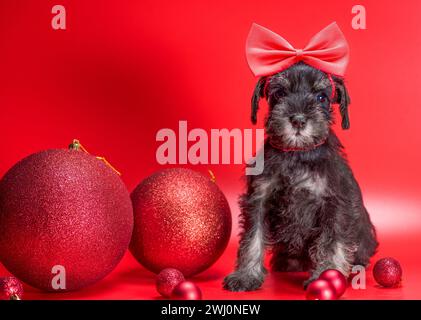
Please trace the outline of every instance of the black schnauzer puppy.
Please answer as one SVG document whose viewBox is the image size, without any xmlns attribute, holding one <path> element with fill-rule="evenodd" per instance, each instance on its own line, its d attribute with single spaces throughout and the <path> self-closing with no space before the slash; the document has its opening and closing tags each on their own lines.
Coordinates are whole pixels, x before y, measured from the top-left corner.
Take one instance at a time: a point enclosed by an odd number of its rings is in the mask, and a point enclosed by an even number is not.
<svg viewBox="0 0 421 320">
<path fill-rule="evenodd" d="M 332 103 L 339 103 L 343 129 L 349 128 L 348 105 L 350 101 L 343 79 L 334 76 L 330 77 L 325 73 L 300 62 L 270 77 L 262 77 L 257 84 L 252 100 L 252 122 L 256 123 L 259 98 L 267 97 L 270 110 L 265 123 L 267 135 L 264 148 L 265 167 L 262 175 L 248 176 L 248 190 L 240 199 L 242 232 L 235 271 L 224 279 L 224 288 L 233 291 L 249 291 L 258 289 L 263 283 L 266 272 L 263 263 L 265 248 L 271 248 L 273 253 L 271 261 L 273 271 L 310 271 L 310 278 L 303 283 L 305 287 L 327 269 L 336 269 L 348 276 L 353 265 L 367 265 L 371 256 L 376 252 L 377 244 L 375 230 L 364 206 L 360 189 L 346 160 L 341 143 L 330 127 L 333 122 Z"/>
</svg>

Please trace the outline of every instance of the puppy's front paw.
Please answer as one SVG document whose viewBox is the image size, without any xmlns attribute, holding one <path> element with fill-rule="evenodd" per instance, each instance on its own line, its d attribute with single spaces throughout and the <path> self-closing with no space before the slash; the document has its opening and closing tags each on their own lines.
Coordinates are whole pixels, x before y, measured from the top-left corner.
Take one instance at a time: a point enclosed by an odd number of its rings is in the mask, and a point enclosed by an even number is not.
<svg viewBox="0 0 421 320">
<path fill-rule="evenodd" d="M 263 277 L 258 277 L 245 273 L 237 272 L 233 272 L 224 279 L 223 287 L 227 290 L 236 292 L 243 291 L 252 291 L 256 290 L 260 288 L 263 282 Z"/>
</svg>

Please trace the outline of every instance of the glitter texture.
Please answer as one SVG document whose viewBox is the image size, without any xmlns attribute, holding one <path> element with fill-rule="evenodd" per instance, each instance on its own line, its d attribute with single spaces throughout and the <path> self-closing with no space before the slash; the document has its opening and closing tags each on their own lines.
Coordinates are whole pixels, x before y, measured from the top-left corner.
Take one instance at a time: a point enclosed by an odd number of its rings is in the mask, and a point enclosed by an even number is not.
<svg viewBox="0 0 421 320">
<path fill-rule="evenodd" d="M 402 274 L 402 269 L 400 263 L 396 259 L 389 257 L 380 259 L 376 262 L 373 268 L 373 276 L 377 283 L 384 287 L 396 287 L 401 284 Z"/>
<path fill-rule="evenodd" d="M 170 297 L 173 290 L 177 285 L 185 280 L 183 274 L 179 271 L 175 269 L 171 268 L 169 268 L 162 270 L 158 275 L 156 280 L 156 284 L 157 290 L 161 295 L 168 298 Z"/>
<path fill-rule="evenodd" d="M 17 278 L 13 277 L 3 277 L 5 278 L 0 278 L 0 300 L 21 300 L 23 296 L 23 287 L 21 283 Z"/>
<path fill-rule="evenodd" d="M 127 189 L 117 174 L 94 156 L 76 150 L 49 150 L 34 154 L 22 160 L 9 170 L 0 183 L 0 259 L 6 268 L 21 280 L 37 288 L 53 291 L 52 282 L 53 277 L 52 268 L 56 265 L 64 266 L 66 273 L 66 290 L 75 290 L 97 282 L 113 270 L 123 256 L 129 244 L 133 225 L 133 213 L 130 199 Z"/>
<path fill-rule="evenodd" d="M 167 169 L 158 172 L 144 180 L 131 194 L 133 204 L 135 223 L 130 250 L 139 262 L 148 269 L 156 273 L 166 268 L 174 268 L 179 270 L 187 277 L 198 273 L 206 269 L 218 259 L 226 248 L 230 236 L 232 223 L 230 210 L 227 200 L 215 183 L 211 182 L 210 178 L 188 169 Z"/>
</svg>

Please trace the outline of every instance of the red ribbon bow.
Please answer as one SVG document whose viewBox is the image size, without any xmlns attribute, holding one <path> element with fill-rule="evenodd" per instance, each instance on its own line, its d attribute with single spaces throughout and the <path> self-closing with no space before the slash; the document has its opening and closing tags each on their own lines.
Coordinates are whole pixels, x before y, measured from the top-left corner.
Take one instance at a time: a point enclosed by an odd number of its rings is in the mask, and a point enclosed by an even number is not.
<svg viewBox="0 0 421 320">
<path fill-rule="evenodd" d="M 300 61 L 327 73 L 339 76 L 344 76 L 347 65 L 349 61 L 349 46 L 342 32 L 336 23 L 337 22 L 333 22 L 314 36 L 304 49 L 295 49 L 289 42 L 279 35 L 257 24 L 253 24 L 249 33 L 246 44 L 246 55 L 249 66 L 255 76 L 265 76 L 272 75 L 283 70 Z"/>
</svg>

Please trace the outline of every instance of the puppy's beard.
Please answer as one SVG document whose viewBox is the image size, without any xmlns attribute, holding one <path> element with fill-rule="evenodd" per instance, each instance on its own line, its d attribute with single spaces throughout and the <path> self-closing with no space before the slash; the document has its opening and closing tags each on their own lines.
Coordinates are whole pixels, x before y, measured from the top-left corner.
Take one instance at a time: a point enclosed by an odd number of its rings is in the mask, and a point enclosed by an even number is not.
<svg viewBox="0 0 421 320">
<path fill-rule="evenodd" d="M 309 120 L 306 125 L 303 129 L 297 129 L 292 126 L 290 122 L 284 120 L 281 126 L 283 128 L 279 134 L 271 135 L 270 139 L 272 144 L 278 147 L 297 148 L 309 148 L 313 147 L 321 142 L 325 140 L 328 132 L 327 128 L 320 128 L 316 129 L 314 124 L 312 120 Z M 323 134 L 319 134 L 321 130 Z"/>
<path fill-rule="evenodd" d="M 295 147 L 302 148 L 309 147 L 314 143 L 314 139 L 312 136 L 313 129 L 311 124 L 307 123 L 307 125 L 302 129 L 297 129 L 293 127 L 289 122 L 284 130 L 283 140 L 287 147 Z"/>
</svg>

